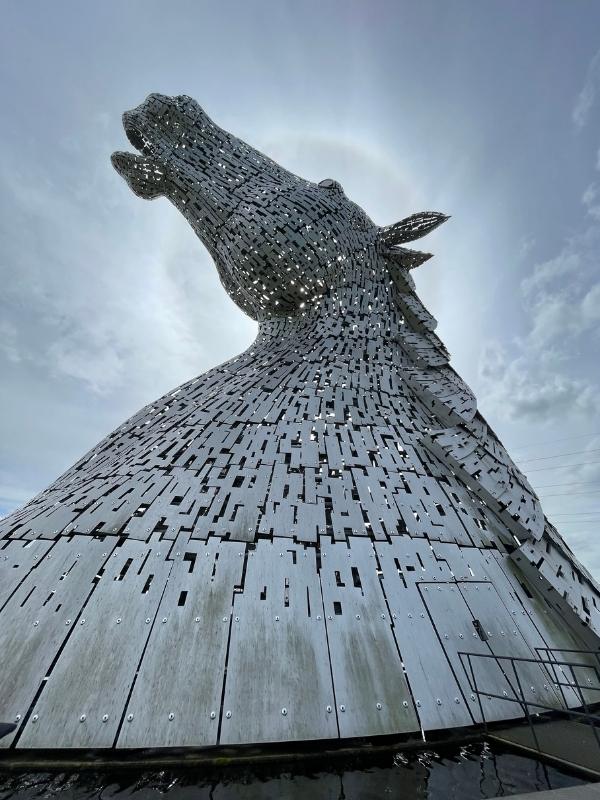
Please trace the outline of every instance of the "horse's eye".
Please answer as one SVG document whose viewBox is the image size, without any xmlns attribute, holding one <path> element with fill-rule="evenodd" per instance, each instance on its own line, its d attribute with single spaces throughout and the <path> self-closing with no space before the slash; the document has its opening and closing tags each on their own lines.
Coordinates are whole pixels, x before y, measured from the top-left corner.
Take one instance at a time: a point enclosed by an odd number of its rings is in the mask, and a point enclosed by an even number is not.
<svg viewBox="0 0 600 800">
<path fill-rule="evenodd" d="M 318 187 L 324 188 L 332 190 L 336 190 L 342 192 L 343 190 L 340 184 L 336 181 L 330 178 L 328 178 L 319 182 Z"/>
</svg>

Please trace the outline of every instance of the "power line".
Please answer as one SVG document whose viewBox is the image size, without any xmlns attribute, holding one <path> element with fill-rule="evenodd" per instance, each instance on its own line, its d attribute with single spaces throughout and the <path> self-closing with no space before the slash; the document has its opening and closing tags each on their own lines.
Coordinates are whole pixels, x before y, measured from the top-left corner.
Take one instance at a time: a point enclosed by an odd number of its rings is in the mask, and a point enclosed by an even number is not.
<svg viewBox="0 0 600 800">
<path fill-rule="evenodd" d="M 532 447 L 543 446 L 547 444 L 583 438 L 592 438 L 596 436 L 600 436 L 600 431 L 595 433 L 588 433 L 575 436 L 570 436 L 528 444 L 520 447 L 516 448 L 516 452 L 520 452 L 525 449 L 529 449 Z"/>
<path fill-rule="evenodd" d="M 591 482 L 585 482 L 563 483 L 546 485 L 542 485 L 535 487 L 537 492 L 538 489 L 547 488 L 563 487 L 574 486 L 589 485 L 596 486 L 600 486 L 600 483 L 593 481 Z"/>
<path fill-rule="evenodd" d="M 566 453 L 562 453 L 554 455 L 549 456 L 532 458 L 524 460 L 520 460 L 515 463 L 519 464 L 526 463 L 533 461 L 545 460 L 567 456 L 580 454 L 585 453 L 593 453 L 600 452 L 600 448 L 596 449 L 579 451 L 573 451 Z"/>
<path fill-rule="evenodd" d="M 567 465 L 559 465 L 550 467 L 540 468 L 536 468 L 531 470 L 527 470 L 527 474 L 532 472 L 554 470 L 552 469 L 568 468 L 591 465 L 600 464 L 600 461 L 584 462 L 575 464 Z"/>
<path fill-rule="evenodd" d="M 554 517 L 563 516 L 567 516 L 571 517 L 572 516 L 589 515 L 593 515 L 600 514 L 600 512 L 592 511 L 588 511 L 584 512 L 561 512 L 550 515 Z"/>
<path fill-rule="evenodd" d="M 600 494 L 600 490 L 594 490 L 593 491 L 575 492 L 557 493 L 547 494 L 543 494 L 539 496 L 542 498 L 556 497 L 563 496 L 570 496 L 585 495 Z"/>
</svg>

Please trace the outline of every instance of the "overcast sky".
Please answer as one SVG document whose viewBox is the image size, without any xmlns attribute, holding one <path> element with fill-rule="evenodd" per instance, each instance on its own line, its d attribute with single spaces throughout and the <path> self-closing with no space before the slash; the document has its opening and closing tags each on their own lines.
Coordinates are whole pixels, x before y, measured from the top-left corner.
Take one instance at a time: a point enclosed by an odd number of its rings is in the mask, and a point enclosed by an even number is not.
<svg viewBox="0 0 600 800">
<path fill-rule="evenodd" d="M 453 216 L 425 242 L 437 256 L 415 272 L 419 294 L 439 321 L 439 333 L 453 355 L 453 365 L 475 391 L 483 414 L 538 490 L 546 512 L 585 564 L 600 578 L 600 5 L 596 0 L 425 0 L 182 2 L 3 0 L 0 36 L 0 379 L 0 515 L 27 501 L 128 416 L 169 389 L 247 348 L 256 328 L 228 298 L 204 249 L 166 198 L 147 203 L 135 197 L 110 166 L 110 152 L 127 148 L 120 115 L 152 92 L 193 95 L 215 121 L 307 179 L 336 178 L 378 224 L 389 224 L 415 211 L 433 209 Z"/>
</svg>

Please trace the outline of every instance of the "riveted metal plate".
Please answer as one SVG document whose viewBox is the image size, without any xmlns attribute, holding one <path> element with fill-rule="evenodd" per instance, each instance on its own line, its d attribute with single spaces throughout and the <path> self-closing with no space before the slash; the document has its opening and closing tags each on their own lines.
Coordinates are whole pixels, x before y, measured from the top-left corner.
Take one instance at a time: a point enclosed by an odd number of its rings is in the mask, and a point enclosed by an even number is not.
<svg viewBox="0 0 600 800">
<path fill-rule="evenodd" d="M 118 742 L 119 747 L 160 747 L 203 746 L 216 744 L 232 608 L 235 587 L 240 585 L 244 563 L 239 544 L 212 539 L 209 544 L 191 541 L 182 546 L 175 560 L 164 595 L 160 604 L 125 716 L 133 715 L 133 719 L 122 727 Z"/>
<path fill-rule="evenodd" d="M 418 719 L 403 671 L 402 664 L 392 631 L 392 624 L 377 572 L 377 563 L 372 542 L 368 539 L 353 539 L 350 548 L 345 543 L 332 544 L 321 538 L 321 581 L 340 731 L 342 737 L 363 736 L 413 731 L 419 730 Z"/>
<path fill-rule="evenodd" d="M 228 666 L 223 709 L 231 715 L 222 719 L 221 744 L 285 741 L 294 738 L 303 740 L 337 737 L 338 733 L 320 586 L 316 568 L 314 548 L 307 549 L 280 538 L 272 542 L 258 541 L 255 551 L 249 551 L 243 591 L 235 596 Z"/>
<path fill-rule="evenodd" d="M 151 627 L 144 621 L 155 616 L 172 563 L 165 560 L 165 551 L 131 539 L 113 551 L 104 572 L 49 677 L 39 698 L 32 708 L 36 721 L 31 718 L 23 731 L 20 746 L 33 748 L 47 746 L 48 742 L 59 748 L 112 747 L 118 730 L 128 697 Z"/>
</svg>

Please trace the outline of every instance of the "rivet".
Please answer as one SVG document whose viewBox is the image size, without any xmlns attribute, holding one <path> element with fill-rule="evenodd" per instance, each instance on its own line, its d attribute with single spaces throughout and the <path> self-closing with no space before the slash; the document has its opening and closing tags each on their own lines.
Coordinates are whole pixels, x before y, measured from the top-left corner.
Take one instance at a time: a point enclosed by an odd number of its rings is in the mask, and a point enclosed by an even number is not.
<svg viewBox="0 0 600 800">
<path fill-rule="evenodd" d="M 167 622 L 167 618 L 165 616 L 162 620 L 162 622 L 163 624 Z"/>
<path fill-rule="evenodd" d="M 327 713 L 331 713 L 332 712 L 332 708 L 331 705 L 328 705 L 326 708 Z"/>
<path fill-rule="evenodd" d="M 37 621 L 34 621 L 33 625 L 36 626 L 40 625 L 39 624 L 39 620 L 35 620 Z"/>
<path fill-rule="evenodd" d="M 81 723 L 85 722 L 86 718 L 86 715 L 84 714 L 82 714 L 79 719 L 79 720 Z"/>
<path fill-rule="evenodd" d="M 356 619 L 359 620 L 360 620 L 360 615 L 358 614 L 356 614 Z"/>
<path fill-rule="evenodd" d="M 130 723 L 133 720 L 134 716 L 131 712 L 127 717 L 127 719 Z"/>
<path fill-rule="evenodd" d="M 32 722 L 34 723 L 37 722 L 37 721 L 39 717 L 36 713 L 32 718 Z"/>
<path fill-rule="evenodd" d="M 222 621 L 225 622 L 227 621 L 227 617 L 224 617 L 223 616 Z"/>
<path fill-rule="evenodd" d="M 376 705 L 376 708 L 379 710 L 383 709 L 382 708 L 382 704 L 378 702 Z"/>
<path fill-rule="evenodd" d="M 275 621 L 279 621 L 279 619 L 280 619 L 278 615 L 275 616 Z"/>
<path fill-rule="evenodd" d="M 85 618 L 81 619 L 80 623 L 81 625 L 85 624 L 85 619 L 83 619 Z"/>
<path fill-rule="evenodd" d="M 470 696 L 473 701 L 475 700 L 475 696 L 476 695 L 472 694 Z"/>
<path fill-rule="evenodd" d="M 170 712 L 168 716 L 169 721 L 171 721 L 173 720 L 175 716 L 173 712 Z"/>
<path fill-rule="evenodd" d="M 15 718 L 15 722 L 19 722 L 21 719 L 21 714 L 17 714 Z"/>
<path fill-rule="evenodd" d="M 409 620 L 410 619 L 412 619 L 412 615 L 410 612 L 408 615 Z"/>
<path fill-rule="evenodd" d="M 408 703 L 407 701 L 403 701 L 403 707 L 407 708 L 408 707 Z"/>
<path fill-rule="evenodd" d="M 226 718 L 231 718 L 232 714 L 232 713 L 229 709 L 226 713 Z"/>
<path fill-rule="evenodd" d="M 197 624 L 200 620 L 200 617 L 195 617 L 195 621 Z"/>
<path fill-rule="evenodd" d="M 284 716 L 288 715 L 286 714 L 288 713 L 286 708 L 285 707 L 281 709 L 281 714 Z"/>
<path fill-rule="evenodd" d="M 345 710 L 345 705 L 341 704 L 343 705 L 339 705 L 341 706 L 339 707 L 341 712 L 345 712 L 346 708 Z"/>
<path fill-rule="evenodd" d="M 239 616 L 236 616 L 235 618 L 235 622 L 239 622 Z"/>
<path fill-rule="evenodd" d="M 210 717 L 211 719 L 215 719 L 216 717 L 216 713 L 215 711 L 211 711 L 210 713 Z"/>
<path fill-rule="evenodd" d="M 151 618 L 146 618 L 145 623 L 148 624 L 149 624 L 151 620 L 149 619 Z"/>
<path fill-rule="evenodd" d="M 65 623 L 66 627 L 67 626 L 71 624 L 71 619 L 67 619 Z"/>
<path fill-rule="evenodd" d="M 421 702 L 422 701 L 418 700 L 416 702 L 417 707 L 421 707 Z"/>
<path fill-rule="evenodd" d="M 119 624 L 121 623 L 121 618 L 117 618 L 116 623 Z"/>
<path fill-rule="evenodd" d="M 108 721 L 109 717 L 109 715 L 108 714 L 104 714 L 102 718 L 102 722 L 105 723 Z"/>
<path fill-rule="evenodd" d="M 441 706 L 442 704 L 442 702 L 440 698 L 437 698 L 436 701 L 437 704 Z"/>
<path fill-rule="evenodd" d="M 456 704 L 460 704 L 460 699 L 457 697 L 454 698 Z"/>
<path fill-rule="evenodd" d="M 321 616 L 319 615 L 317 615 L 316 619 L 319 620 L 321 620 Z"/>
<path fill-rule="evenodd" d="M 381 619 L 385 619 L 385 614 L 382 613 L 381 615 Z"/>
</svg>

